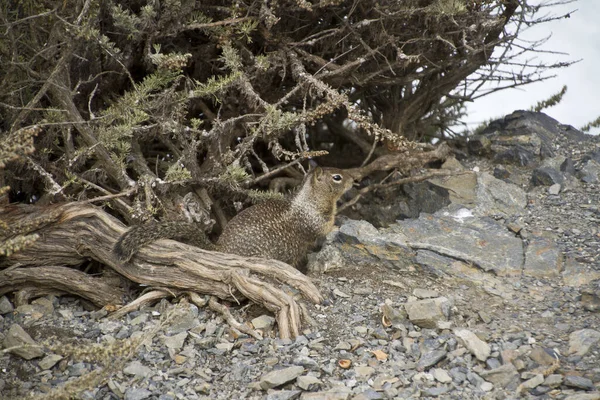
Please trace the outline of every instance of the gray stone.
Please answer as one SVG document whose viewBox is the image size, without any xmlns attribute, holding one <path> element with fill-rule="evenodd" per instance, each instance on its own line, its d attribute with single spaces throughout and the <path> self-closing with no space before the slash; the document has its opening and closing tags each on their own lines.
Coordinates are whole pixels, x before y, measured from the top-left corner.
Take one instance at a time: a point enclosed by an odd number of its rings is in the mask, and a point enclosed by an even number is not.
<svg viewBox="0 0 600 400">
<path fill-rule="evenodd" d="M 125 392 L 124 400 L 143 400 L 148 398 L 152 396 L 152 392 L 146 389 L 140 388 L 135 388 L 129 387 Z"/>
<path fill-rule="evenodd" d="M 49 370 L 61 360 L 63 359 L 63 356 L 55 354 L 47 354 L 43 359 L 39 361 L 38 366 L 43 370 Z"/>
<path fill-rule="evenodd" d="M 569 349 L 568 354 L 574 354 L 579 356 L 583 356 L 589 352 L 591 348 L 600 342 L 600 332 L 592 329 L 583 329 L 571 333 L 569 336 Z"/>
<path fill-rule="evenodd" d="M 600 392 L 595 392 L 591 393 L 579 393 L 567 396 L 564 400 L 600 400 Z"/>
<path fill-rule="evenodd" d="M 563 384 L 567 386 L 585 390 L 591 390 L 595 389 L 593 382 L 589 379 L 584 377 L 573 375 L 568 375 L 564 377 Z"/>
<path fill-rule="evenodd" d="M 484 382 L 480 385 L 480 389 L 485 392 L 490 392 L 492 389 L 493 391 L 494 386 L 492 383 L 488 382 Z"/>
<path fill-rule="evenodd" d="M 518 391 L 521 392 L 524 390 L 529 390 L 534 388 L 542 384 L 544 380 L 544 378 L 542 374 L 536 374 L 534 377 L 522 383 L 519 387 Z"/>
<path fill-rule="evenodd" d="M 491 349 L 489 345 L 485 342 L 480 339 L 472 332 L 466 329 L 455 329 L 454 333 L 468 350 L 480 361 L 485 361 L 489 357 L 491 353 Z"/>
<path fill-rule="evenodd" d="M 449 386 L 436 386 L 438 387 L 433 387 L 427 388 L 423 390 L 423 394 L 426 396 L 434 397 L 438 397 L 451 391 L 453 388 Z"/>
<path fill-rule="evenodd" d="M 556 184 L 562 184 L 564 180 L 563 176 L 560 172 L 553 168 L 547 166 L 543 166 L 535 169 L 532 174 L 531 183 L 535 186 L 550 186 Z"/>
<path fill-rule="evenodd" d="M 265 316 L 264 314 L 260 316 L 255 318 L 251 321 L 255 329 L 268 330 L 270 329 L 274 326 L 275 320 L 272 316 L 266 315 Z"/>
<path fill-rule="evenodd" d="M 522 214 L 527 204 L 527 196 L 524 190 L 514 184 L 508 183 L 498 179 L 487 173 L 478 173 L 478 179 L 476 195 L 476 206 L 473 213 L 477 216 L 503 215 L 510 216 Z"/>
<path fill-rule="evenodd" d="M 183 332 L 194 329 L 200 325 L 200 321 L 198 319 L 198 309 L 195 305 L 190 305 L 189 309 L 185 312 L 177 315 L 172 322 L 168 327 L 165 333 L 170 336 Z"/>
<path fill-rule="evenodd" d="M 329 391 L 317 392 L 306 392 L 302 393 L 300 399 L 303 400 L 346 400 L 350 398 L 351 393 L 342 389 L 335 388 Z"/>
<path fill-rule="evenodd" d="M 357 366 L 353 368 L 355 372 L 357 377 L 364 377 L 368 378 L 369 377 L 375 373 L 375 368 L 368 366 Z"/>
<path fill-rule="evenodd" d="M 3 315 L 14 311 L 14 308 L 12 304 L 7 297 L 8 296 L 1 296 L 0 299 L 0 315 Z"/>
<path fill-rule="evenodd" d="M 417 364 L 417 370 L 422 371 L 427 369 L 430 367 L 435 365 L 446 357 L 447 352 L 443 350 L 433 350 L 422 355 Z"/>
<path fill-rule="evenodd" d="M 585 285 L 595 280 L 600 279 L 600 270 L 591 268 L 589 264 L 585 264 L 578 261 L 571 257 L 567 256 L 564 263 L 564 270 L 562 273 L 562 277 L 565 284 L 569 286 L 578 287 Z"/>
<path fill-rule="evenodd" d="M 590 289 L 583 289 L 581 292 L 581 303 L 584 309 L 592 312 L 596 312 L 600 311 L 600 290 L 595 291 Z"/>
<path fill-rule="evenodd" d="M 439 293 L 433 290 L 428 289 L 416 288 L 413 291 L 413 295 L 418 298 L 423 299 L 434 298 L 439 297 Z"/>
<path fill-rule="evenodd" d="M 126 366 L 123 370 L 124 373 L 128 375 L 133 375 L 138 377 L 145 378 L 152 377 L 153 373 L 152 369 L 142 364 L 138 361 L 133 361 Z"/>
<path fill-rule="evenodd" d="M 486 271 L 491 271 L 499 275 L 515 275 L 521 273 L 523 262 L 523 245 L 521 240 L 490 218 L 476 218 L 468 216 L 468 210 L 458 210 L 449 216 L 428 215 L 422 214 L 418 220 L 403 221 L 389 227 L 393 230 L 397 231 L 410 238 L 409 246 L 417 250 L 428 250 L 442 256 L 446 256 L 454 260 L 461 260 L 467 263 L 471 263 Z"/>
<path fill-rule="evenodd" d="M 280 386 L 295 379 L 299 376 L 304 372 L 304 367 L 300 366 L 294 366 L 290 367 L 272 371 L 262 376 L 259 383 L 260 387 L 264 390 Z"/>
<path fill-rule="evenodd" d="M 404 307 L 411 322 L 418 326 L 431 329 L 436 328 L 438 322 L 447 320 L 449 316 L 452 304 L 446 297 L 439 297 L 434 299 L 428 299 L 405 303 Z"/>
<path fill-rule="evenodd" d="M 559 276 L 562 268 L 562 252 L 552 240 L 538 236 L 532 236 L 529 240 L 525 254 L 524 271 L 525 275 L 536 277 L 554 277 Z"/>
<path fill-rule="evenodd" d="M 430 372 L 437 381 L 441 383 L 448 383 L 452 382 L 452 379 L 446 370 L 439 368 L 434 368 L 430 370 Z"/>
<path fill-rule="evenodd" d="M 302 389 L 308 391 L 312 391 L 323 383 L 322 382 L 321 380 L 313 376 L 307 375 L 303 376 L 299 376 L 296 380 L 296 385 Z"/>
<path fill-rule="evenodd" d="M 548 348 L 536 347 L 531 352 L 529 355 L 530 358 L 540 365 L 551 365 L 558 361 L 558 356 L 553 350 Z"/>
<path fill-rule="evenodd" d="M 11 353 L 19 356 L 24 359 L 29 360 L 43 356 L 44 352 L 31 337 L 28 333 L 24 331 L 22 327 L 17 324 L 13 324 L 8 331 L 4 339 L 4 348 L 6 349 L 16 347 L 10 351 Z"/>
<path fill-rule="evenodd" d="M 513 364 L 509 363 L 501 366 L 497 368 L 491 370 L 487 370 L 480 373 L 481 377 L 489 382 L 493 383 L 496 386 L 504 388 L 508 388 L 514 384 L 515 388 L 519 380 L 519 376 L 518 372 L 516 368 Z"/>
<path fill-rule="evenodd" d="M 563 380 L 563 376 L 559 374 L 551 374 L 546 377 L 543 383 L 543 385 L 553 388 L 559 387 L 562 384 Z"/>
<path fill-rule="evenodd" d="M 552 185 L 548 188 L 548 194 L 553 195 L 558 195 L 560 192 L 562 187 L 561 184 L 557 183 Z"/>
<path fill-rule="evenodd" d="M 348 266 L 369 266 L 374 264 L 383 265 L 396 269 L 405 269 L 414 264 L 415 252 L 407 246 L 405 236 L 398 232 L 387 230 L 378 230 L 372 225 L 365 221 L 346 220 L 338 230 L 329 234 L 322 250 L 314 256 L 309 256 L 308 270 L 316 273 L 321 272 L 338 270 Z"/>
<path fill-rule="evenodd" d="M 598 183 L 600 179 L 600 163 L 594 160 L 588 160 L 578 172 L 576 176 L 583 182 L 588 183 Z"/>
<path fill-rule="evenodd" d="M 163 341 L 166 347 L 170 349 L 178 350 L 182 348 L 184 344 L 186 337 L 187 339 L 188 333 L 186 332 L 181 332 L 181 333 L 171 336 L 165 336 L 163 337 Z"/>
<path fill-rule="evenodd" d="M 527 204 L 526 193 L 519 187 L 513 184 L 505 182 L 485 172 L 477 173 L 464 174 L 459 176 L 430 179 L 431 182 L 443 188 L 448 190 L 451 202 L 455 205 L 459 205 L 472 210 L 475 216 L 506 215 L 518 215 L 523 213 L 524 208 Z M 428 213 L 424 209 L 423 212 Z"/>
<path fill-rule="evenodd" d="M 271 391 L 266 395 L 264 399 L 267 400 L 294 400 L 299 398 L 302 393 L 302 391 L 298 390 L 284 390 L 274 391 L 275 390 Z"/>
</svg>

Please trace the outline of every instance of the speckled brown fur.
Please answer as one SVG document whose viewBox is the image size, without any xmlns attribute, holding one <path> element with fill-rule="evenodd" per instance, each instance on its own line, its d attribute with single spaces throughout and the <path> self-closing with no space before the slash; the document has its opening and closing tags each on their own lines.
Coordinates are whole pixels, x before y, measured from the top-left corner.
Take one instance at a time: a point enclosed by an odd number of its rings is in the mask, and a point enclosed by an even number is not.
<svg viewBox="0 0 600 400">
<path fill-rule="evenodd" d="M 160 238 L 191 238 L 203 248 L 240 255 L 276 259 L 298 267 L 318 239 L 326 235 L 332 229 L 337 208 L 336 203 L 343 194 L 352 184 L 352 178 L 341 169 L 317 167 L 306 176 L 300 189 L 292 198 L 283 200 L 269 200 L 243 210 L 227 224 L 216 245 L 211 244 L 200 231 L 191 224 L 169 222 L 164 224 L 133 228 L 121 237 L 113 250 L 122 261 L 128 260 L 141 246 Z"/>
</svg>

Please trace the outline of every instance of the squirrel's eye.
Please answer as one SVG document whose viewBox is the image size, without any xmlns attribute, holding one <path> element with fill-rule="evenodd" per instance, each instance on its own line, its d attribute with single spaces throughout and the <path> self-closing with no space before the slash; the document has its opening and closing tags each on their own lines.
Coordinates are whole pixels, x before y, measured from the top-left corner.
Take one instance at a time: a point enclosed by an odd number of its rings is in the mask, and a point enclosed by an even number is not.
<svg viewBox="0 0 600 400">
<path fill-rule="evenodd" d="M 332 177 L 334 181 L 338 182 L 342 181 L 343 178 L 342 177 L 340 174 L 335 174 L 333 175 L 332 176 Z"/>
</svg>

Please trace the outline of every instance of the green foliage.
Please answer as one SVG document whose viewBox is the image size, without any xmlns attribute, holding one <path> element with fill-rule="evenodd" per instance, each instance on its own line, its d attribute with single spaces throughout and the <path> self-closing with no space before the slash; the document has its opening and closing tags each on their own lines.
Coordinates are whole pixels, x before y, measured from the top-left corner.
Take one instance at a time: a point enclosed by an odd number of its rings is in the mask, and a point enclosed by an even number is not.
<svg viewBox="0 0 600 400">
<path fill-rule="evenodd" d="M 428 7 L 432 12 L 437 14 L 452 15 L 463 13 L 467 11 L 466 2 L 465 0 L 438 0 L 432 4 Z"/>
<path fill-rule="evenodd" d="M 581 131 L 585 132 L 589 132 L 592 128 L 596 128 L 600 127 L 600 115 L 599 117 L 580 128 Z"/>
<path fill-rule="evenodd" d="M 241 78 L 242 74 L 239 72 L 234 72 L 230 74 L 222 76 L 215 76 L 211 77 L 204 83 L 196 81 L 194 90 L 191 90 L 190 97 L 194 98 L 196 97 L 203 98 L 212 97 L 216 100 L 219 101 L 218 95 L 224 92 Z"/>
<path fill-rule="evenodd" d="M 176 162 L 170 166 L 165 175 L 165 181 L 171 183 L 180 183 L 188 181 L 192 178 L 191 174 L 184 166 L 177 162 Z"/>
<path fill-rule="evenodd" d="M 567 91 L 567 87 L 568 86 L 564 85 L 559 92 L 554 94 L 547 99 L 537 102 L 535 106 L 530 107 L 529 111 L 540 112 L 547 108 L 552 107 L 560 103 L 560 102 Z"/>
<path fill-rule="evenodd" d="M 236 187 L 250 178 L 250 176 L 246 170 L 242 167 L 235 163 L 233 163 L 227 167 L 223 174 L 219 175 L 219 180 L 223 183 L 232 186 Z"/>
<path fill-rule="evenodd" d="M 8 136 L 0 136 L 0 169 L 5 168 L 7 163 L 21 158 L 35 151 L 34 142 L 34 138 L 41 130 L 37 125 L 19 130 Z"/>
</svg>

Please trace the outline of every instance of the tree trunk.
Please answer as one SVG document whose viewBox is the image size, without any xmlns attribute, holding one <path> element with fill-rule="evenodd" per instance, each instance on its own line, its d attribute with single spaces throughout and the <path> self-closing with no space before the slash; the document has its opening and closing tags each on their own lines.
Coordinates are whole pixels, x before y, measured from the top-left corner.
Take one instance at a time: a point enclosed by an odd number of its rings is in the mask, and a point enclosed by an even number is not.
<svg viewBox="0 0 600 400">
<path fill-rule="evenodd" d="M 92 277 L 85 273 L 65 266 L 77 267 L 90 260 L 95 260 L 131 281 L 155 287 L 212 295 L 222 299 L 237 301 L 244 297 L 264 306 L 276 315 L 281 338 L 298 336 L 301 323 L 301 308 L 293 298 L 278 287 L 277 280 L 295 288 L 311 301 L 317 303 L 322 301 L 322 296 L 310 279 L 292 267 L 279 261 L 254 258 L 245 258 L 235 255 L 208 251 L 170 240 L 160 240 L 141 249 L 129 263 L 121 264 L 112 253 L 113 244 L 125 231 L 123 224 L 99 208 L 83 203 L 72 203 L 63 205 L 47 207 L 29 206 L 8 206 L 0 209 L 5 223 L 19 234 L 38 234 L 39 238 L 18 252 L 0 260 L 0 294 L 34 288 L 42 293 L 69 293 L 83 297 L 100 306 L 123 304 L 124 290 L 117 288 L 103 277 Z"/>
</svg>

